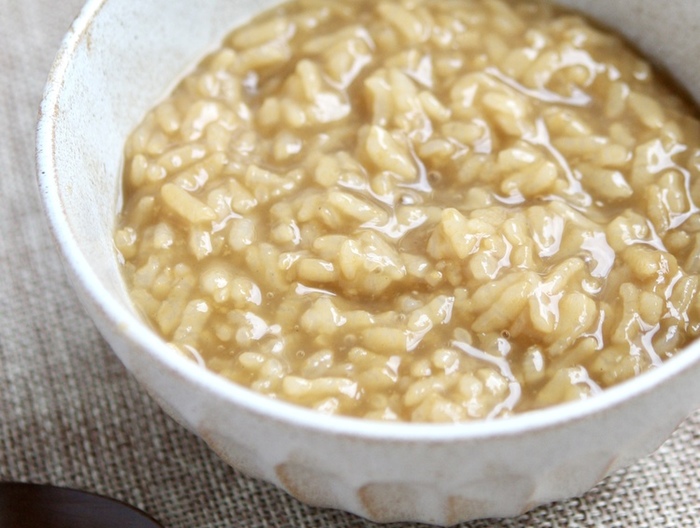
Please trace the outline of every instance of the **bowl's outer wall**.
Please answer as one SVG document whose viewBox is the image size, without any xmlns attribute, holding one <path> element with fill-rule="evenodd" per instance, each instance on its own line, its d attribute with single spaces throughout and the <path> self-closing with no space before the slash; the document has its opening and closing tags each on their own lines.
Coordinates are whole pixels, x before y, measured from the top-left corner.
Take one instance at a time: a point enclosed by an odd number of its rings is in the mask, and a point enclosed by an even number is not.
<svg viewBox="0 0 700 528">
<path fill-rule="evenodd" d="M 379 521 L 409 520 L 448 524 L 479 517 L 514 515 L 541 503 L 580 494 L 613 470 L 655 449 L 700 401 L 700 352 L 697 346 L 670 362 L 668 374 L 660 383 L 647 384 L 634 399 L 617 398 L 595 413 L 580 412 L 536 426 L 537 412 L 530 421 L 519 417 L 508 424 L 398 427 L 332 419 L 323 424 L 316 415 L 248 393 L 192 366 L 167 349 L 136 317 L 122 283 L 112 243 L 124 139 L 151 106 L 169 91 L 164 83 L 177 78 L 239 22 L 276 1 L 209 0 L 194 7 L 190 1 L 156 0 L 139 3 L 128 0 L 90 1 L 69 34 L 49 81 L 38 134 L 38 165 L 46 209 L 75 287 L 98 327 L 128 368 L 171 415 L 204 438 L 217 453 L 237 468 L 280 485 L 307 503 L 345 509 Z M 646 52 L 672 69 L 698 101 L 700 93 L 700 69 L 687 65 L 700 55 L 700 42 L 693 33 L 700 20 L 700 8 L 693 0 L 659 1 L 568 0 L 564 3 L 592 13 L 608 25 L 621 28 Z"/>
</svg>

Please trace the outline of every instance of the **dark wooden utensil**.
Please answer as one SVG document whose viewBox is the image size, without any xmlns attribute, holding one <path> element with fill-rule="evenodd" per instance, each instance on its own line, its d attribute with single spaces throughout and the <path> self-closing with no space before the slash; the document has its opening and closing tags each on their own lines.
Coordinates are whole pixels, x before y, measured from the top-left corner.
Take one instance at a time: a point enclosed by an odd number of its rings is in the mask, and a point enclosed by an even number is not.
<svg viewBox="0 0 700 528">
<path fill-rule="evenodd" d="M 0 528 L 164 528 L 160 524 L 141 511 L 125 503 L 83 491 L 44 485 L 10 482 L 0 482 Z"/>
</svg>

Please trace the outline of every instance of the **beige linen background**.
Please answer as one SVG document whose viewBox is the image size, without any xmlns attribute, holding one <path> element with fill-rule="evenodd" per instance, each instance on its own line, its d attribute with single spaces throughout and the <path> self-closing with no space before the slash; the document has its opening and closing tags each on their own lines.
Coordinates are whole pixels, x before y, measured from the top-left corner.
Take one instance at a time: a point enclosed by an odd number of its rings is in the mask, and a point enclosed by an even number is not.
<svg viewBox="0 0 700 528">
<path fill-rule="evenodd" d="M 150 513 L 169 528 L 230 527 L 374 527 L 372 523 L 345 513 L 306 507 L 270 485 L 249 478 L 226 466 L 200 440 L 166 417 L 132 379 L 106 345 L 79 304 L 68 285 L 41 210 L 34 175 L 34 125 L 44 82 L 61 38 L 84 0 L 0 0 L 0 471 L 0 480 L 17 480 L 61 485 L 93 491 L 132 503 Z M 659 527 L 700 527 L 700 413 L 694 415 L 653 455 L 626 470 L 620 471 L 580 498 L 541 507 L 519 518 L 468 523 L 463 528 L 553 526 Z"/>
</svg>

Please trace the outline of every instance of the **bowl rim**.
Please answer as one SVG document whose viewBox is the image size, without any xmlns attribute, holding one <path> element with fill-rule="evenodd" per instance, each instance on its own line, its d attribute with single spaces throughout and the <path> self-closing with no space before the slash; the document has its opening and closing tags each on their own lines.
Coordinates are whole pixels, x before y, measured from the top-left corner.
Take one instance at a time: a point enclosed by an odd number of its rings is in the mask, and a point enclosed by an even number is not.
<svg viewBox="0 0 700 528">
<path fill-rule="evenodd" d="M 668 382 L 690 367 L 700 365 L 700 339 L 693 341 L 679 353 L 658 367 L 603 391 L 588 399 L 565 403 L 504 418 L 451 423 L 388 422 L 343 416 L 329 416 L 307 408 L 266 396 L 234 383 L 174 352 L 146 323 L 110 295 L 85 256 L 70 226 L 69 213 L 60 199 L 59 182 L 62 169 L 56 165 L 56 131 L 60 117 L 59 103 L 72 59 L 108 0 L 88 0 L 64 37 L 48 77 L 41 102 L 36 133 L 36 158 L 37 178 L 45 216 L 74 287 L 84 293 L 83 305 L 89 302 L 99 309 L 110 326 L 125 334 L 127 340 L 187 382 L 251 413 L 323 433 L 378 441 L 429 442 L 435 443 L 517 435 L 527 431 L 551 429 L 566 423 L 580 421 L 619 406 Z M 689 413 L 699 402 L 688 402 Z"/>
</svg>

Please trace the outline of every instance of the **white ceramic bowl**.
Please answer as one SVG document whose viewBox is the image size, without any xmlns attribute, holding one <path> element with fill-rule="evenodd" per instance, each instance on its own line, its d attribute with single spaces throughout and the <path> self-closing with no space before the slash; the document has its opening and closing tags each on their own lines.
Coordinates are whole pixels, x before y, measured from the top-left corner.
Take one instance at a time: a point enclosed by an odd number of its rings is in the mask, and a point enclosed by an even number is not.
<svg viewBox="0 0 700 528">
<path fill-rule="evenodd" d="M 71 279 L 89 314 L 126 366 L 168 413 L 199 435 L 226 461 L 250 475 L 275 483 L 306 503 L 344 509 L 378 521 L 413 520 L 445 525 L 479 517 L 516 515 L 540 504 L 581 494 L 613 471 L 653 451 L 700 402 L 700 343 L 696 343 L 660 368 L 587 400 L 498 421 L 452 425 L 393 424 L 324 416 L 255 394 L 194 365 L 173 352 L 141 321 L 129 302 L 116 262 L 112 236 L 125 138 L 144 114 L 200 56 L 217 45 L 227 31 L 276 0 L 211 0 L 195 3 L 188 0 L 90 0 L 66 36 L 49 78 L 38 129 L 38 171 L 45 207 Z M 700 24 L 700 9 L 695 0 L 660 2 L 653 0 L 567 0 L 568 4 L 594 15 L 627 34 L 641 49 L 669 68 L 700 101 L 700 41 L 695 30 Z"/>
</svg>

